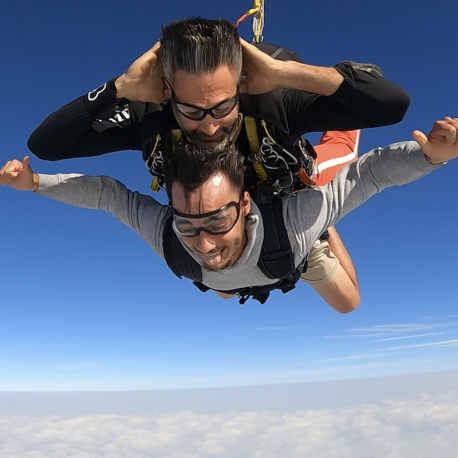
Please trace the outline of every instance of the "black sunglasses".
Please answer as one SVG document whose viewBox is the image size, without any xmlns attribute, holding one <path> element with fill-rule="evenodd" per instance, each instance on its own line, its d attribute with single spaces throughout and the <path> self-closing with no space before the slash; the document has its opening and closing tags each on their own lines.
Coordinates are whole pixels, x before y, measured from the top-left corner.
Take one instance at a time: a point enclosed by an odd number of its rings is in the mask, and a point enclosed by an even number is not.
<svg viewBox="0 0 458 458">
<path fill-rule="evenodd" d="M 182 103 L 177 100 L 175 93 L 171 85 L 169 83 L 171 94 L 171 99 L 175 107 L 180 114 L 189 119 L 196 121 L 202 121 L 205 117 L 208 114 L 216 119 L 220 119 L 230 114 L 238 103 L 240 92 L 240 88 L 238 85 L 236 94 L 232 97 L 222 101 L 213 107 L 207 109 L 195 106 L 191 104 Z"/>
</svg>

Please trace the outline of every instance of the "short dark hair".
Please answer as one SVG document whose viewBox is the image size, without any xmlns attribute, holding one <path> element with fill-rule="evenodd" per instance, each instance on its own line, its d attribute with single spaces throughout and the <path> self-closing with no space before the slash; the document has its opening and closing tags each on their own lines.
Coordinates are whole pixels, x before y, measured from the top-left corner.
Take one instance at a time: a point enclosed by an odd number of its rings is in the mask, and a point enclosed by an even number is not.
<svg viewBox="0 0 458 458">
<path fill-rule="evenodd" d="M 223 174 L 229 181 L 235 190 L 240 192 L 240 196 L 244 190 L 244 184 L 245 158 L 231 142 L 223 152 L 216 152 L 201 148 L 191 143 L 184 145 L 176 145 L 174 152 L 166 155 L 164 163 L 164 168 L 166 183 L 166 188 L 170 204 L 173 205 L 173 201 L 171 192 L 173 184 L 177 182 L 184 188 L 186 201 L 188 199 L 188 195 L 196 190 L 217 173 Z"/>
<path fill-rule="evenodd" d="M 165 77 L 170 81 L 174 73 L 178 70 L 197 75 L 214 71 L 222 65 L 226 65 L 233 69 L 239 79 L 242 68 L 242 51 L 237 30 L 230 22 L 225 19 L 210 20 L 199 17 L 191 17 L 173 22 L 162 28 L 161 39 L 161 56 Z"/>
</svg>

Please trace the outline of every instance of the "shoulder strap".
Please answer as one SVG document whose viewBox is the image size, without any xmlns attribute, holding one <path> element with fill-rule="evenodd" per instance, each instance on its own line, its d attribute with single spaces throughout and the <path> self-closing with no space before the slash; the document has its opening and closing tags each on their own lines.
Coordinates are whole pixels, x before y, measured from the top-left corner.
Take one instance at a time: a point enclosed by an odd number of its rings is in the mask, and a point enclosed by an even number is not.
<svg viewBox="0 0 458 458">
<path fill-rule="evenodd" d="M 264 231 L 264 241 L 258 262 L 258 266 L 266 277 L 280 280 L 272 285 L 258 286 L 222 292 L 226 292 L 239 295 L 241 305 L 250 297 L 257 300 L 262 304 L 268 299 L 271 290 L 278 289 L 285 293 L 293 289 L 303 270 L 303 264 L 297 268 L 294 264 L 294 256 L 292 252 L 283 218 L 283 212 L 281 198 L 274 193 L 273 187 L 266 183 L 258 184 L 257 203 L 263 219 Z M 201 267 L 184 248 L 172 228 L 173 216 L 170 216 L 166 223 L 163 234 L 163 244 L 164 256 L 168 266 L 176 276 L 189 278 L 193 281 L 194 285 L 204 292 L 210 289 L 202 283 L 202 274 Z"/>
<path fill-rule="evenodd" d="M 201 266 L 192 258 L 183 246 L 176 235 L 172 226 L 173 216 L 170 216 L 166 223 L 163 234 L 163 244 L 164 256 L 168 266 L 176 276 L 180 278 L 185 277 L 197 282 L 201 282 L 202 276 Z"/>
<path fill-rule="evenodd" d="M 283 217 L 283 212 L 281 198 L 275 194 L 272 186 L 266 183 L 259 183 L 257 191 L 257 205 L 260 210 L 264 227 L 264 237 L 262 249 L 260 257 L 258 261 L 258 266 L 267 277 L 273 279 L 273 278 L 289 280 L 293 280 L 296 272 L 296 267 L 294 264 L 294 259 Z"/>
</svg>

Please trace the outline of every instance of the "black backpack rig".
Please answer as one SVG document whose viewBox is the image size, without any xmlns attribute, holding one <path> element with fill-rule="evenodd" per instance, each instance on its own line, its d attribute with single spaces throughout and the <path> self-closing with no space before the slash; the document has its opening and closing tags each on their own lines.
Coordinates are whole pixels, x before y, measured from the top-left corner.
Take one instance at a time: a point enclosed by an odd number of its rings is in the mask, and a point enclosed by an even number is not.
<svg viewBox="0 0 458 458">
<path fill-rule="evenodd" d="M 311 144 L 301 136 L 294 144 L 291 139 L 284 136 L 277 141 L 278 132 L 274 125 L 261 119 L 245 116 L 243 120 L 250 152 L 247 159 L 256 173 L 257 180 L 248 180 L 247 189 L 260 210 L 264 228 L 264 238 L 260 256 L 257 264 L 265 276 L 278 281 L 268 285 L 256 286 L 231 290 L 217 290 L 220 292 L 237 295 L 242 306 L 250 296 L 264 305 L 272 290 L 279 289 L 285 294 L 294 288 L 302 273 L 307 270 L 307 257 L 296 267 L 283 218 L 281 197 L 297 190 L 315 186 L 313 175 L 316 154 Z M 163 235 L 163 246 L 165 259 L 169 267 L 176 276 L 191 279 L 196 287 L 205 292 L 211 289 L 202 283 L 202 275 L 201 266 L 186 250 L 172 228 L 173 215 L 166 223 Z M 146 161 L 146 167 L 154 177 L 151 188 L 154 192 L 164 188 L 164 152 L 173 153 L 177 145 L 187 140 L 183 136 L 181 130 L 176 129 L 157 136 L 150 142 L 150 154 Z M 279 60 L 289 60 L 302 61 L 294 51 L 271 44 L 260 43 L 255 45 L 264 52 Z M 320 239 L 324 240 L 328 237 L 326 232 Z"/>
</svg>

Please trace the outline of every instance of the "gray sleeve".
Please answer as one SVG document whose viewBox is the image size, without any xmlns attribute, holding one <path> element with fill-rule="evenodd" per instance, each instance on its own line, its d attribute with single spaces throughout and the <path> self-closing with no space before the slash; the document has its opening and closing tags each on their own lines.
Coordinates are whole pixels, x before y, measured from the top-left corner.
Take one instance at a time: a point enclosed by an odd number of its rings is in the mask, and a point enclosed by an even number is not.
<svg viewBox="0 0 458 458">
<path fill-rule="evenodd" d="M 416 180 L 441 166 L 429 164 L 417 142 L 401 142 L 372 150 L 338 172 L 332 182 L 322 187 L 298 192 L 297 194 L 285 196 L 284 215 L 289 237 L 292 242 L 292 248 L 297 257 L 305 256 L 309 251 L 312 245 L 328 227 L 332 226 L 352 210 L 361 205 L 372 196 L 388 187 L 402 185 Z"/>
<path fill-rule="evenodd" d="M 74 174 L 67 174 L 47 175 L 39 174 L 39 184 L 36 193 L 74 206 L 99 210 L 104 210 L 110 213 L 121 222 L 128 226 L 137 233 L 163 258 L 162 235 L 163 229 L 170 212 L 168 207 L 161 204 L 151 197 L 129 190 L 120 182 L 112 178 L 104 176 L 97 177 Z"/>
</svg>

